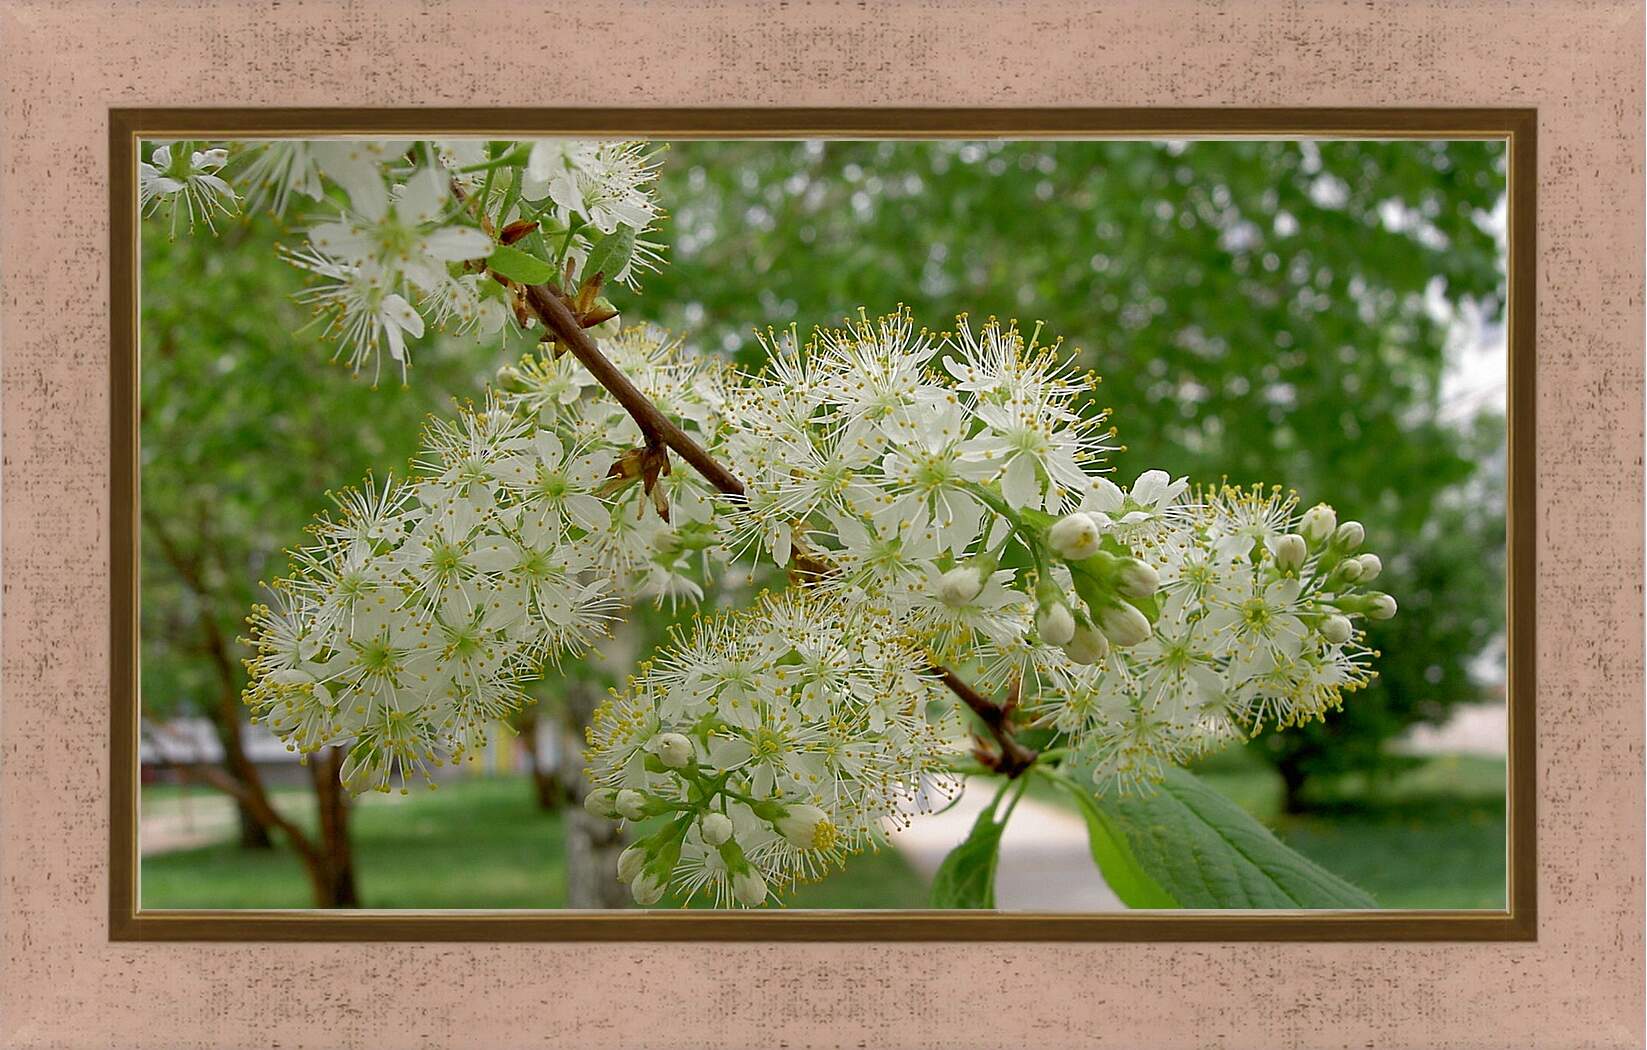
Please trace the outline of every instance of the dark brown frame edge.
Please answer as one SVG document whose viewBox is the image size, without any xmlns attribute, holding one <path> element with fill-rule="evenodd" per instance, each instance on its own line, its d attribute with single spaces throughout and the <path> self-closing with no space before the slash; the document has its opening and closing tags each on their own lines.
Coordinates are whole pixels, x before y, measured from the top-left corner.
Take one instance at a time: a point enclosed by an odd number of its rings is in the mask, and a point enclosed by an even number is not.
<svg viewBox="0 0 1647 1050">
<path fill-rule="evenodd" d="M 1162 108 L 958 109 L 311 109 L 110 109 L 111 652 L 109 936 L 112 941 L 427 941 L 480 942 L 595 941 L 1523 941 L 1537 938 L 1535 647 L 1535 476 L 1536 110 L 1507 108 L 1273 109 Z M 1508 629 L 1510 729 L 1507 909 L 1503 911 L 1187 912 L 1089 914 L 911 911 L 885 912 L 519 912 L 142 911 L 137 908 L 138 604 L 138 362 L 135 143 L 138 136 L 264 137 L 447 132 L 474 134 L 610 134 L 688 138 L 884 137 L 888 138 L 1219 137 L 1505 138 L 1509 145 Z"/>
</svg>

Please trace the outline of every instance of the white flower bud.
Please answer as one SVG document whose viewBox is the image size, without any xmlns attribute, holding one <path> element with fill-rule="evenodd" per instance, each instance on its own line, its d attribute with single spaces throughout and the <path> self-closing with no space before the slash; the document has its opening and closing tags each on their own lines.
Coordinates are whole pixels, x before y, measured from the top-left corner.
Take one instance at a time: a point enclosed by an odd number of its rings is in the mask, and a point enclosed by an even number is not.
<svg viewBox="0 0 1647 1050">
<path fill-rule="evenodd" d="M 1361 566 L 1361 573 L 1358 578 L 1360 583 L 1368 583 L 1377 578 L 1382 570 L 1382 561 L 1377 555 L 1369 553 L 1362 555 L 1357 559 Z"/>
<path fill-rule="evenodd" d="M 1339 526 L 1334 536 L 1335 544 L 1347 550 L 1353 550 L 1361 544 L 1365 537 L 1364 527 L 1357 521 L 1348 521 Z"/>
<path fill-rule="evenodd" d="M 1066 655 L 1074 662 L 1086 665 L 1095 664 L 1107 654 L 1109 649 L 1108 638 L 1094 626 L 1078 623 L 1073 637 L 1063 648 Z"/>
<path fill-rule="evenodd" d="M 1296 533 L 1290 533 L 1278 537 L 1273 541 L 1272 548 L 1277 566 L 1285 572 L 1296 572 L 1301 568 L 1307 556 L 1307 542 L 1304 536 Z"/>
<path fill-rule="evenodd" d="M 952 606 L 964 606 L 976 598 L 981 591 L 983 582 L 982 576 L 974 567 L 962 566 L 947 571 L 940 576 L 935 587 L 937 597 L 946 604 Z"/>
<path fill-rule="evenodd" d="M 596 788 L 587 793 L 583 801 L 584 809 L 593 815 L 608 819 L 614 819 L 619 815 L 616 805 L 617 790 L 609 788 Z"/>
<path fill-rule="evenodd" d="M 744 870 L 732 873 L 731 883 L 734 899 L 741 905 L 748 907 L 756 907 L 765 902 L 767 895 L 767 886 L 761 875 L 752 868 L 745 868 Z"/>
<path fill-rule="evenodd" d="M 628 846 L 620 855 L 617 864 L 617 877 L 620 882 L 631 883 L 639 875 L 648 857 L 648 853 L 645 847 L 639 844 Z"/>
<path fill-rule="evenodd" d="M 723 813 L 708 813 L 700 819 L 700 833 L 707 844 L 714 847 L 718 847 L 726 843 L 732 838 L 734 830 L 733 822 Z"/>
<path fill-rule="evenodd" d="M 639 820 L 647 816 L 647 798 L 639 792 L 631 789 L 624 789 L 617 792 L 614 802 L 616 813 L 629 820 Z"/>
<path fill-rule="evenodd" d="M 1067 515 L 1052 525 L 1047 534 L 1048 544 L 1058 556 L 1067 560 L 1080 560 L 1089 558 L 1100 550 L 1101 533 L 1095 520 L 1088 514 L 1078 512 Z"/>
<path fill-rule="evenodd" d="M 1122 564 L 1117 577 L 1117 587 L 1121 594 L 1134 598 L 1148 598 L 1155 594 L 1160 584 L 1159 574 L 1155 568 L 1146 562 L 1136 559 L 1127 559 Z"/>
<path fill-rule="evenodd" d="M 1347 558 L 1340 562 L 1336 571 L 1343 580 L 1353 583 L 1360 579 L 1363 570 L 1360 560 L 1353 558 Z"/>
<path fill-rule="evenodd" d="M 1123 602 L 1103 609 L 1099 617 L 1099 625 L 1106 636 L 1116 647 L 1129 647 L 1142 642 L 1152 635 L 1152 626 L 1143 613 L 1130 604 Z"/>
<path fill-rule="evenodd" d="M 521 374 L 515 366 L 506 364 L 496 370 L 496 383 L 501 386 L 508 386 L 520 380 Z"/>
<path fill-rule="evenodd" d="M 823 810 L 813 805 L 797 805 L 789 807 L 774 823 L 775 829 L 793 845 L 805 849 L 830 849 L 835 843 L 838 836 L 837 830 Z"/>
<path fill-rule="evenodd" d="M 659 734 L 647 742 L 646 749 L 660 760 L 664 766 L 674 769 L 686 768 L 694 759 L 694 750 L 689 738 L 679 733 L 670 732 Z"/>
<path fill-rule="evenodd" d="M 1367 614 L 1371 618 L 1377 620 L 1389 620 L 1397 613 L 1397 602 L 1390 594 L 1375 592 L 1369 596 L 1372 602 Z"/>
<path fill-rule="evenodd" d="M 663 896 L 666 888 L 665 881 L 653 872 L 643 870 L 630 883 L 631 893 L 637 904 L 647 908 L 659 902 Z"/>
<path fill-rule="evenodd" d="M 1321 635 L 1333 644 L 1342 644 L 1348 641 L 1351 636 L 1353 628 L 1349 619 L 1342 615 L 1334 614 L 1326 617 L 1321 623 L 1319 628 Z"/>
<path fill-rule="evenodd" d="M 1337 527 L 1337 519 L 1335 509 L 1325 503 L 1314 506 L 1303 514 L 1300 524 L 1300 532 L 1311 544 L 1319 544 L 1332 535 Z"/>
<path fill-rule="evenodd" d="M 1043 641 L 1050 645 L 1061 646 L 1070 642 L 1075 634 L 1076 624 L 1072 613 L 1067 605 L 1061 602 L 1053 602 L 1041 607 L 1036 616 L 1036 627 Z"/>
</svg>

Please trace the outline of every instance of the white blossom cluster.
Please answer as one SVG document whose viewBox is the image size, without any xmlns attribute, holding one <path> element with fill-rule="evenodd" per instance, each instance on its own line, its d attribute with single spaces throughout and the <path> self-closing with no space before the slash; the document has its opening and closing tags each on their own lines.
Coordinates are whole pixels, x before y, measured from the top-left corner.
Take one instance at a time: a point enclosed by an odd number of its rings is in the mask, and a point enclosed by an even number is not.
<svg viewBox="0 0 1647 1050">
<path fill-rule="evenodd" d="M 343 778 L 353 790 L 387 790 L 477 749 L 491 724 L 522 705 L 521 683 L 600 636 L 622 601 L 636 595 L 695 598 L 717 552 L 709 499 L 691 474 L 673 475 L 651 496 L 636 476 L 614 471 L 638 438 L 632 423 L 610 400 L 584 396 L 590 380 L 566 359 L 545 355 L 508 371 L 508 390 L 486 405 L 431 424 L 411 479 L 372 484 L 336 496 L 340 514 L 319 520 L 312 545 L 295 552 L 296 572 L 272 585 L 275 601 L 253 610 L 247 698 L 255 717 L 304 755 L 326 745 L 349 745 Z M 678 407 L 686 426 L 708 439 L 693 420 L 705 420 L 720 374 L 680 356 L 676 344 L 656 330 L 631 329 L 604 344 L 648 395 Z M 669 495 L 669 522 L 654 509 L 663 491 Z"/>
<path fill-rule="evenodd" d="M 751 608 L 698 623 L 697 631 L 655 661 L 644 664 L 627 689 L 597 710 L 589 735 L 588 774 L 597 786 L 584 803 L 595 814 L 656 826 L 621 855 L 618 873 L 642 905 L 654 905 L 671 889 L 684 899 L 703 892 L 718 905 L 756 906 L 882 839 L 885 831 L 952 794 L 956 785 L 947 765 L 960 731 L 955 717 L 928 718 L 929 706 L 945 707 L 945 697 L 906 621 L 875 605 L 849 603 L 816 588 L 797 588 L 764 597 Z"/>
<path fill-rule="evenodd" d="M 1376 554 L 1355 554 L 1365 535 L 1359 522 L 1338 523 L 1334 509 L 1322 503 L 1298 515 L 1295 497 L 1274 488 L 1225 486 L 1189 499 L 1177 494 L 1163 528 L 1138 533 L 1125 514 L 1099 530 L 1120 540 L 1160 587 L 1149 603 L 1156 618 L 1133 644 L 1111 646 L 1090 664 L 1038 647 L 998 651 L 1040 677 L 1035 707 L 1041 723 L 1061 732 L 1091 771 L 1099 791 L 1138 789 L 1161 777 L 1164 768 L 1261 731 L 1321 717 L 1371 680 L 1371 657 L 1355 624 L 1364 618 L 1387 619 L 1397 611 L 1393 597 L 1367 588 L 1383 569 Z M 1068 566 L 1080 591 L 1089 562 L 1076 557 Z M 1071 530 L 1064 521 L 1053 527 L 1054 545 Z"/>
<path fill-rule="evenodd" d="M 506 240 L 505 230 L 534 238 L 535 256 L 559 277 L 567 266 L 580 277 L 594 247 L 615 236 L 621 250 L 606 254 L 615 271 L 603 277 L 633 287 L 641 273 L 654 268 L 662 247 L 644 238 L 661 214 L 651 190 L 657 171 L 656 151 L 639 142 L 558 140 L 512 142 L 461 139 L 428 141 L 343 140 L 234 143 L 200 151 L 159 145 L 139 168 L 139 192 L 146 214 L 166 205 L 189 224 L 232 213 L 239 197 L 219 173 L 231 171 L 249 205 L 284 212 L 297 197 L 310 198 L 325 218 L 307 227 L 305 242 L 284 254 L 316 280 L 299 298 L 326 318 L 325 334 L 335 345 L 335 356 L 358 373 L 368 368 L 378 377 L 385 353 L 406 378 L 411 362 L 409 343 L 431 330 L 496 334 L 509 325 L 532 327 L 531 314 L 515 308 L 514 289 L 487 276 L 485 263 Z"/>
<path fill-rule="evenodd" d="M 1144 471 L 1127 490 L 1101 475 L 1113 435 L 1080 401 L 1090 388 L 1056 352 L 993 320 L 974 333 L 962 317 L 955 332 L 939 336 L 915 329 L 907 312 L 820 333 L 804 345 L 791 333 L 768 337 L 769 366 L 734 390 L 729 447 L 750 490 L 740 517 L 741 543 L 760 543 L 780 564 L 802 555 L 824 569 L 815 585 L 846 598 L 873 600 L 912 624 L 933 660 L 974 667 L 987 690 L 1017 693 L 1090 764 L 1099 790 L 1134 788 L 1160 777 L 1162 768 L 1234 739 L 1321 715 L 1372 677 L 1353 622 L 1394 615 L 1393 598 L 1361 590 L 1382 568 L 1376 555 L 1348 556 L 1363 540 L 1359 523 L 1337 524 L 1330 507 L 1296 517 L 1294 496 L 1228 487 L 1196 495 L 1161 470 Z"/>
</svg>

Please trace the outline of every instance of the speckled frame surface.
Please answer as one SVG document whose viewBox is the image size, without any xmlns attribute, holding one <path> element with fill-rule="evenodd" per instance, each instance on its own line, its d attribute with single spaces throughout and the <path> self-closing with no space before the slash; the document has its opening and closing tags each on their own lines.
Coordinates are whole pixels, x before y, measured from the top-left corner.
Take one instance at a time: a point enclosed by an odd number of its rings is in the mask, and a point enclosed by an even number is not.
<svg viewBox="0 0 1647 1050">
<path fill-rule="evenodd" d="M 1270 0 L 1227 5 L 1174 0 L 1094 12 L 1080 3 L 628 3 L 528 8 L 495 1 L 315 5 L 46 3 L 1 4 L 0 347 L 4 706 L 0 713 L 0 1045 L 72 1047 L 405 1046 L 1445 1046 L 1636 1047 L 1642 1045 L 1642 9 L 1628 2 L 1502 4 L 1482 0 L 1366 5 Z M 1538 111 L 1537 446 L 1538 940 L 1505 943 L 561 943 L 242 944 L 113 942 L 109 925 L 110 463 L 108 148 L 111 108 L 216 106 L 857 107 L 1474 107 Z"/>
</svg>

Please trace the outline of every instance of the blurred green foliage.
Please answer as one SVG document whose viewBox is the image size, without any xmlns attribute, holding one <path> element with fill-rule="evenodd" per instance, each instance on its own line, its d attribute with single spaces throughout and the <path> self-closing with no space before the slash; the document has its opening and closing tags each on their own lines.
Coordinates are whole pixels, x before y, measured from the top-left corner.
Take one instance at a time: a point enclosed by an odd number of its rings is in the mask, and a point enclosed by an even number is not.
<svg viewBox="0 0 1647 1050">
<path fill-rule="evenodd" d="M 1011 316 L 1065 338 L 1104 379 L 1100 392 L 1127 448 L 1115 464 L 1124 482 L 1155 466 L 1205 482 L 1279 482 L 1366 524 L 1369 546 L 1388 566 L 1381 586 L 1398 596 L 1403 614 L 1371 631 L 1382 678 L 1326 722 L 1254 742 L 1280 766 L 1295 794 L 1307 775 L 1373 767 L 1388 761 L 1381 744 L 1416 720 L 1438 720 L 1451 703 L 1479 695 L 1468 665 L 1503 630 L 1503 418 L 1488 414 L 1459 425 L 1442 400 L 1448 328 L 1425 298 L 1500 316 L 1505 298 L 1500 247 L 1487 219 L 1505 192 L 1503 145 L 1490 142 L 1216 142 L 675 143 L 666 162 L 660 197 L 671 208 L 669 266 L 648 280 L 639 312 L 757 365 L 754 326 L 828 325 L 862 305 L 873 315 L 906 303 L 932 329 L 949 328 L 956 314 Z"/>
</svg>

